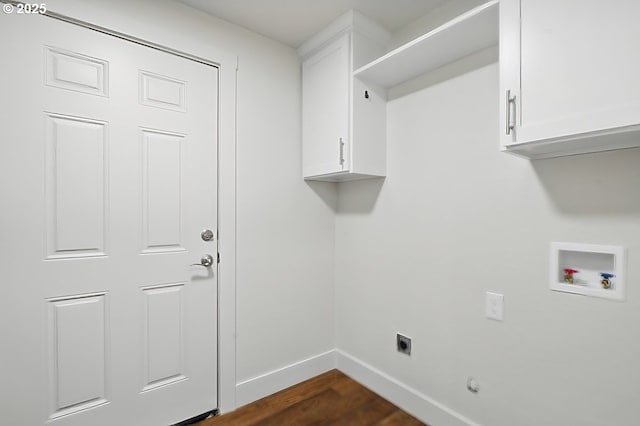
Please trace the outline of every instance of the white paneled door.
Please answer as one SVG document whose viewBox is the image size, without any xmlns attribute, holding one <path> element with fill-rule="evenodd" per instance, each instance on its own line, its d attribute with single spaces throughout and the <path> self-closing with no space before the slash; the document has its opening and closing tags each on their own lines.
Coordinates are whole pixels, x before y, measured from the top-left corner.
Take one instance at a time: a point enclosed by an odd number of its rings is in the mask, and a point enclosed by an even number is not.
<svg viewBox="0 0 640 426">
<path fill-rule="evenodd" d="M 0 424 L 15 426 L 171 425 L 217 407 L 217 241 L 201 238 L 203 229 L 216 230 L 217 206 L 218 69 L 49 17 L 0 13 L 0 188 L 1 192 L 0 297 Z M 214 259 L 210 268 L 198 264 L 206 253 Z"/>
</svg>

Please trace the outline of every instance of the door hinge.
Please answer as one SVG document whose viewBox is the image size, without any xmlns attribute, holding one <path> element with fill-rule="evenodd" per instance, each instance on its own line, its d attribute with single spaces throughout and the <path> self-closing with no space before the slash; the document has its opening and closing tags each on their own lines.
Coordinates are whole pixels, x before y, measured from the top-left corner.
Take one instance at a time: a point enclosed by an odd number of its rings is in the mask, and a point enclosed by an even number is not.
<svg viewBox="0 0 640 426">
<path fill-rule="evenodd" d="M 217 262 L 219 265 L 220 261 L 220 254 L 218 251 L 217 256 Z"/>
</svg>

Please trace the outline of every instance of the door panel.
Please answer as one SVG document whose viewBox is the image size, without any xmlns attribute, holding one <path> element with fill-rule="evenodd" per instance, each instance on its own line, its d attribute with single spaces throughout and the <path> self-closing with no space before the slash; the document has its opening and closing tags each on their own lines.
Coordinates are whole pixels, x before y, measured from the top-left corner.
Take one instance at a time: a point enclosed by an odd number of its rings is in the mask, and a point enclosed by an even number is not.
<svg viewBox="0 0 640 426">
<path fill-rule="evenodd" d="M 145 105 L 172 110 L 186 112 L 186 101 L 185 97 L 186 89 L 186 83 L 166 76 L 157 75 L 144 71 L 140 71 L 140 89 L 141 103 Z"/>
<path fill-rule="evenodd" d="M 181 184 L 184 135 L 172 134 L 149 129 L 141 129 L 143 182 L 143 226 L 144 238 L 143 253 L 182 251 L 182 211 Z"/>
<path fill-rule="evenodd" d="M 107 359 L 110 348 L 108 343 L 107 294 L 95 294 L 48 301 L 49 319 L 49 369 L 51 373 L 50 404 L 51 418 L 54 419 L 65 416 L 103 404 L 109 400 L 108 389 Z M 79 351 L 79 346 L 85 350 Z"/>
<path fill-rule="evenodd" d="M 47 46 L 45 47 L 46 63 L 46 70 L 45 77 L 47 85 L 92 94 L 103 96 L 108 96 L 108 84 L 109 80 L 108 71 L 108 63 L 103 60 L 86 56 L 78 53 L 67 51 Z"/>
<path fill-rule="evenodd" d="M 108 211 L 107 186 L 107 123 L 75 117 L 52 114 L 46 114 L 46 156 L 45 160 L 46 176 L 45 185 L 47 226 L 47 258 L 73 258 L 106 254 L 107 226 L 106 215 Z"/>
<path fill-rule="evenodd" d="M 1 422 L 17 426 L 52 424 L 63 426 L 126 424 L 148 426 L 174 423 L 216 408 L 217 300 L 217 269 L 194 266 L 205 252 L 217 256 L 217 241 L 202 242 L 200 231 L 217 226 L 217 127 L 218 69 L 43 16 L 1 15 L 0 37 L 21 42 L 1 44 L 0 55 L 7 59 L 0 82 L 0 127 L 3 131 L 0 146 L 0 188 L 3 198 L 0 278 L 5 292 L 0 309 L 3 344 L 0 360 L 3 369 Z"/>
<path fill-rule="evenodd" d="M 143 385 L 143 392 L 162 386 L 186 379 L 183 362 L 184 337 L 183 322 L 183 292 L 185 283 L 178 283 L 173 285 L 159 286 L 143 289 L 145 301 L 145 378 Z"/>
</svg>

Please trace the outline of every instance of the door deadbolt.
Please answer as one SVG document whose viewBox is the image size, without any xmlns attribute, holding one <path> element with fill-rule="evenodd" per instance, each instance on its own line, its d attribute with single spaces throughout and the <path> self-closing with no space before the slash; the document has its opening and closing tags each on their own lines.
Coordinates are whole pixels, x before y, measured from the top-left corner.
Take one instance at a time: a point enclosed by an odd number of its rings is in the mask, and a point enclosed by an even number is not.
<svg viewBox="0 0 640 426">
<path fill-rule="evenodd" d="M 213 240 L 214 235 L 213 231 L 209 229 L 206 229 L 201 232 L 201 237 L 203 241 L 209 241 Z"/>
</svg>

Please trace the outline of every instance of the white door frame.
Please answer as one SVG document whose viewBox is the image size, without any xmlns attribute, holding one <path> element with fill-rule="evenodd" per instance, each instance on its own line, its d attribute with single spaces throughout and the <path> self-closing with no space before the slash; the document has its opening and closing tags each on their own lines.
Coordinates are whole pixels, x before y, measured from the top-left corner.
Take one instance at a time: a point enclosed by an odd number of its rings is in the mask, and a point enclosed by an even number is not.
<svg viewBox="0 0 640 426">
<path fill-rule="evenodd" d="M 204 64 L 219 68 L 218 141 L 218 226 L 220 262 L 218 266 L 218 367 L 218 409 L 222 412 L 228 412 L 236 409 L 236 251 L 236 91 L 238 60 L 237 55 L 219 53 L 215 59 L 204 58 L 99 26 L 48 10 L 44 15 L 80 26 Z M 0 1 L 0 3 L 18 3 L 14 1 Z"/>
</svg>

